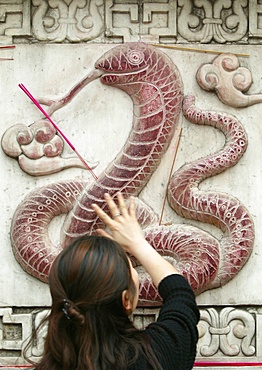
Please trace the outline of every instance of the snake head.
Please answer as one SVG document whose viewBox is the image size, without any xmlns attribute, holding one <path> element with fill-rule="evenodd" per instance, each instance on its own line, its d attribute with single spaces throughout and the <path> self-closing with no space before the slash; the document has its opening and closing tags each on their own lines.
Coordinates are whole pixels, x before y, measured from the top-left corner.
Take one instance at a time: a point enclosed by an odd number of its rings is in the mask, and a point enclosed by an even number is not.
<svg viewBox="0 0 262 370">
<path fill-rule="evenodd" d="M 132 82 L 133 81 L 137 81 L 139 73 L 144 72 L 149 66 L 150 57 L 151 57 L 153 49 L 151 46 L 141 42 L 136 42 L 132 43 L 128 43 L 119 45 L 105 53 L 96 63 L 95 66 L 98 69 L 102 70 L 104 74 L 101 78 L 102 82 L 109 85 L 114 85 Z"/>
</svg>

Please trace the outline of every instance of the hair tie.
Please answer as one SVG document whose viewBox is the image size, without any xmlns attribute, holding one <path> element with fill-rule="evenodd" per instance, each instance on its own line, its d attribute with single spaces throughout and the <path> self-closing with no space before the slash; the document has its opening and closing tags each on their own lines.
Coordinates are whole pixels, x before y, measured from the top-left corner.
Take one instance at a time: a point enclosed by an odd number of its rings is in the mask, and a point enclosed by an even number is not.
<svg viewBox="0 0 262 370">
<path fill-rule="evenodd" d="M 65 316 L 69 321 L 71 318 L 68 313 L 68 308 L 69 310 L 70 305 L 69 301 L 67 299 L 63 299 L 63 305 L 62 310 Z"/>
</svg>

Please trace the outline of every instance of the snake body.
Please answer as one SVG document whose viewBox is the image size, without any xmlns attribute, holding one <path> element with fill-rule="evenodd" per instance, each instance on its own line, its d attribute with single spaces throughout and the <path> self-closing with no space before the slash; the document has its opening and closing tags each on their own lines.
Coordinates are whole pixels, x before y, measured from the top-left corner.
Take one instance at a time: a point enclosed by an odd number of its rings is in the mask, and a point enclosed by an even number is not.
<svg viewBox="0 0 262 370">
<path fill-rule="evenodd" d="M 75 206 L 68 216 L 63 228 L 64 233 L 61 244 L 66 245 L 78 236 L 92 232 L 100 225 L 99 221 L 91 207 L 91 203 L 96 202 L 103 208 L 105 206 L 103 196 L 106 191 L 113 196 L 120 190 L 126 196 L 137 195 L 148 181 L 150 177 L 157 167 L 173 136 L 181 109 L 182 97 L 182 84 L 179 72 L 175 65 L 163 54 L 151 47 L 143 43 L 128 43 L 115 48 L 107 53 L 96 63 L 96 67 L 104 71 L 102 82 L 108 85 L 116 87 L 128 93 L 133 102 L 133 110 L 134 116 L 132 129 L 124 146 L 114 160 L 99 177 L 97 181 L 86 187 Z"/>
<path fill-rule="evenodd" d="M 240 159 L 247 148 L 248 142 L 246 134 L 242 124 L 232 115 L 211 111 L 204 111 L 196 108 L 193 96 L 189 96 L 184 99 L 183 111 L 186 118 L 193 123 L 212 126 L 224 133 L 226 139 L 224 147 L 219 151 L 213 154 L 190 163 L 182 167 L 174 174 L 170 183 L 168 194 L 169 204 L 176 212 L 184 217 L 215 225 L 223 231 L 224 235 L 220 242 L 220 248 L 219 267 L 214 280 L 209 286 L 211 288 L 223 285 L 239 272 L 251 254 L 255 236 L 253 220 L 250 214 L 244 205 L 237 199 L 229 194 L 206 191 L 199 190 L 199 184 L 207 178 L 218 174 L 235 165 Z"/>
<path fill-rule="evenodd" d="M 27 272 L 46 283 L 51 264 L 58 252 L 76 238 L 83 235 L 91 234 L 99 227 L 103 227 L 91 207 L 91 203 L 96 203 L 106 210 L 103 194 L 107 192 L 114 196 L 119 190 L 127 197 L 131 195 L 137 196 L 143 188 L 159 164 L 172 139 L 182 107 L 183 87 L 178 69 L 170 59 L 160 51 L 149 45 L 140 42 L 120 45 L 110 50 L 96 62 L 96 67 L 104 72 L 101 81 L 105 84 L 119 88 L 129 94 L 133 102 L 133 125 L 127 141 L 117 156 L 100 175 L 96 181 L 84 183 L 80 181 L 65 181 L 34 190 L 19 206 L 13 218 L 11 233 L 13 250 L 18 261 Z M 204 112 L 196 109 L 191 98 L 186 98 L 184 104 L 184 114 L 191 122 L 215 125 L 228 136 L 227 144 L 217 154 L 185 166 L 175 173 L 170 184 L 168 198 L 171 207 L 184 217 L 214 224 L 222 229 L 225 234 L 221 241 L 198 228 L 188 225 L 157 226 L 154 212 L 148 207 L 140 203 L 138 208 L 139 220 L 144 228 L 147 240 L 164 256 L 177 266 L 188 280 L 197 294 L 208 289 L 224 284 L 238 272 L 247 260 L 252 250 L 254 231 L 252 220 L 244 206 L 234 198 L 217 193 L 203 193 L 198 188 L 199 183 L 208 177 L 223 171 L 237 162 L 245 150 L 247 142 L 243 128 L 236 119 L 232 121 L 227 115 L 216 116 L 215 112 Z M 157 291 L 146 273 L 138 266 L 141 280 L 140 305 L 151 305 L 158 304 L 159 298 Z M 54 246 L 48 235 L 48 225 L 53 217 L 61 212 L 67 214 L 61 233 L 61 242 L 58 248 Z"/>
</svg>

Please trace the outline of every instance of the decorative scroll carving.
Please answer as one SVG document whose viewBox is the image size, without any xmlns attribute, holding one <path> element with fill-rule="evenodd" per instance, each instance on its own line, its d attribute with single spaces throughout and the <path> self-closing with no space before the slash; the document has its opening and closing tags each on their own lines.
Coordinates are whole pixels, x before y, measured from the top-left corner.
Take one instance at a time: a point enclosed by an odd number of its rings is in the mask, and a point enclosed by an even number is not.
<svg viewBox="0 0 262 370">
<path fill-rule="evenodd" d="M 237 360 L 242 360 L 247 357 L 255 360 L 259 355 L 259 332 L 262 330 L 259 310 L 255 308 L 243 308 L 225 307 L 221 309 L 217 308 L 205 308 L 200 309 L 200 321 L 198 325 L 199 337 L 197 356 L 198 358 L 213 359 L 223 356 L 223 362 L 233 357 Z M 20 308 L 18 313 L 9 307 L 7 308 L 0 308 L 0 354 L 5 354 L 0 356 L 0 366 L 8 366 L 22 364 L 26 364 L 22 356 L 22 350 L 26 344 L 26 340 L 31 336 L 33 329 L 38 327 L 41 322 L 49 313 L 49 309 L 40 307 L 37 311 L 33 308 Z M 137 308 L 131 318 L 135 326 L 139 329 L 143 329 L 152 322 L 156 321 L 159 312 L 159 308 Z M 27 355 L 33 359 L 37 360 L 42 354 L 47 327 L 45 324 L 38 332 L 37 338 L 34 342 Z"/>
<path fill-rule="evenodd" d="M 30 22 L 30 18 L 31 0 L 11 0 L 4 2 L 0 2 L 0 37 L 2 41 L 10 42 L 13 36 L 29 36 L 31 33 Z"/>
<path fill-rule="evenodd" d="M 176 25 L 177 11 L 176 0 L 170 0 L 165 2 L 161 1 L 144 1 L 142 6 L 139 1 L 131 1 L 119 3 L 119 1 L 112 0 L 112 1 L 105 1 L 106 11 L 106 36 L 108 37 L 121 38 L 123 42 L 137 41 L 139 36 L 143 38 L 146 34 L 147 39 L 158 41 L 160 37 L 176 38 Z"/>
<path fill-rule="evenodd" d="M 196 42 L 207 43 L 214 41 L 218 43 L 233 42 L 241 40 L 247 33 L 248 20 L 245 11 L 248 4 L 247 0 L 224 0 L 216 1 L 178 0 L 179 11 L 178 24 L 178 33 L 186 40 L 190 42 Z"/>
<path fill-rule="evenodd" d="M 50 0 L 32 0 L 33 4 L 36 8 L 33 14 L 32 22 L 34 35 L 38 40 L 42 41 L 63 42 L 67 40 L 71 42 L 90 41 L 98 37 L 102 34 L 104 25 L 103 24 L 102 8 L 103 4 L 103 0 L 94 0 L 90 1 L 80 0 L 73 0 L 69 2 L 65 0 L 59 0 L 55 2 Z"/>
<path fill-rule="evenodd" d="M 207 43 L 213 41 L 218 43 L 243 41 L 245 37 L 254 38 L 262 38 L 262 33 L 260 25 L 261 12 L 261 5 L 255 0 L 241 0 L 199 1 L 195 0 L 143 1 L 122 1 L 112 0 L 108 1 L 98 0 L 59 0 L 55 2 L 51 0 L 10 0 L 0 4 L 0 40 L 10 43 L 15 36 L 33 37 L 40 41 L 63 42 L 83 42 L 106 37 L 118 39 L 125 42 L 136 41 L 140 38 L 145 38 L 152 41 L 175 41 L 178 33 L 185 41 Z M 247 15 L 249 11 L 249 20 Z"/>
<path fill-rule="evenodd" d="M 233 107 L 247 107 L 254 104 L 262 102 L 262 94 L 246 95 L 242 93 L 248 90 L 253 81 L 251 73 L 248 69 L 240 66 L 237 56 L 230 54 L 222 54 L 214 59 L 213 63 L 204 64 L 197 70 L 196 78 L 199 85 L 206 91 L 215 91 L 222 102 Z"/>
<path fill-rule="evenodd" d="M 201 319 L 199 325 L 199 336 L 200 336 L 198 348 L 199 348 L 199 355 L 206 357 L 214 356 L 219 352 L 227 356 L 254 356 L 256 351 L 255 348 L 255 316 L 241 309 L 237 309 L 230 307 L 226 307 L 219 312 L 212 308 L 201 311 Z"/>
<path fill-rule="evenodd" d="M 35 328 L 39 328 L 38 331 L 37 339 L 34 343 L 33 348 L 32 346 L 30 356 L 33 357 L 41 357 L 43 350 L 44 343 L 47 332 L 47 325 L 44 325 L 40 327 L 42 320 L 46 318 L 49 314 L 50 310 L 46 309 L 44 309 L 37 313 L 36 314 L 34 318 L 34 326 Z"/>
</svg>

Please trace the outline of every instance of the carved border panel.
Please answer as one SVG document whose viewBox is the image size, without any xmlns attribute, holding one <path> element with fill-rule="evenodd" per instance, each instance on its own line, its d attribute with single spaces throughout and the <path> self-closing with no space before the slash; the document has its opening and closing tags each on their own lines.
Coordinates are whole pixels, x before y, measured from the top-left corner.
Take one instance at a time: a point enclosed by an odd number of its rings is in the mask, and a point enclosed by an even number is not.
<svg viewBox="0 0 262 370">
<path fill-rule="evenodd" d="M 136 0 L 112 0 L 108 1 L 98 0 L 87 1 L 71 0 L 60 0 L 55 3 L 49 0 L 2 0 L 0 4 L 0 42 L 8 43 L 15 42 L 44 42 L 69 43 L 94 41 L 99 42 L 125 42 L 143 40 L 152 42 L 175 43 L 215 43 L 219 44 L 228 43 L 259 43 L 262 36 L 261 20 L 262 12 L 261 3 L 257 0 L 246 0 L 216 1 L 208 0 L 204 2 L 193 0 L 160 0 L 156 1 Z"/>
<path fill-rule="evenodd" d="M 198 326 L 199 334 L 199 338 L 196 362 L 201 361 L 213 361 L 234 362 L 234 363 L 262 361 L 262 348 L 261 344 L 262 322 L 262 312 L 261 308 L 253 307 L 218 307 L 214 308 L 206 308 L 200 309 L 201 315 L 200 321 Z M 0 308 L 0 366 L 4 366 L 25 365 L 26 363 L 22 356 L 22 351 L 33 330 L 50 311 L 46 308 L 41 309 L 29 308 L 12 308 Z M 142 329 L 157 319 L 159 309 L 140 308 L 136 310 L 132 318 L 137 328 Z M 39 332 L 38 338 L 31 350 L 29 354 L 35 361 L 41 354 L 47 327 L 43 327 Z"/>
<path fill-rule="evenodd" d="M 7 0 L 5 1 L 0 1 L 0 42 L 8 43 L 12 42 L 13 38 L 16 36 L 31 36 L 31 28 L 30 24 L 31 16 L 30 12 L 31 8 L 31 0 Z"/>
<path fill-rule="evenodd" d="M 170 38 L 173 42 L 176 38 L 177 30 L 176 31 L 177 2 L 176 0 L 164 1 L 157 1 L 153 2 L 149 1 L 116 1 L 114 0 L 106 2 L 105 10 L 106 18 L 106 36 L 112 38 L 118 37 L 124 41 L 137 41 L 138 37 L 145 38 L 152 41 L 158 41 L 159 38 Z"/>
</svg>

